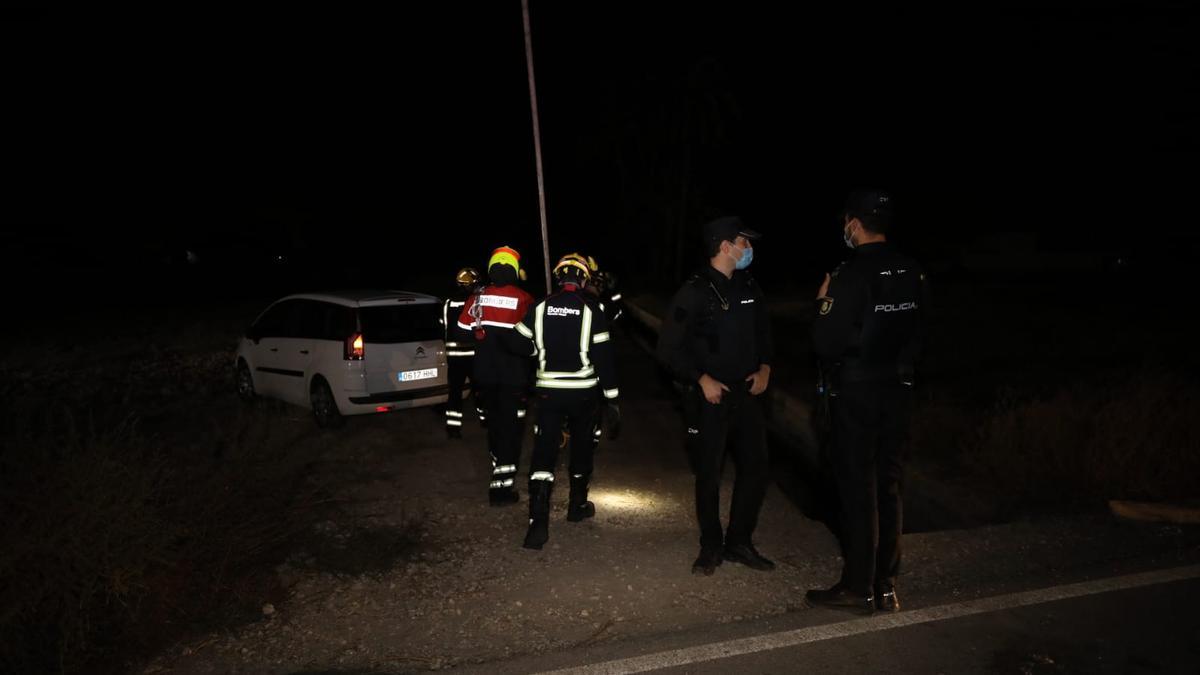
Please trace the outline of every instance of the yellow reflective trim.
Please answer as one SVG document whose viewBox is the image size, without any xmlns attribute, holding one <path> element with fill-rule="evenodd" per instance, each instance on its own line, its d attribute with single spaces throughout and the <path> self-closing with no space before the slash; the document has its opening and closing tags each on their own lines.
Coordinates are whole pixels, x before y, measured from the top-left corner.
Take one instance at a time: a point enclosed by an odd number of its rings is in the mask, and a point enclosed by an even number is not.
<svg viewBox="0 0 1200 675">
<path fill-rule="evenodd" d="M 584 380 L 545 380 L 539 379 L 536 383 L 536 387 L 566 389 L 581 389 L 594 388 L 598 383 L 598 378 L 591 378 Z"/>
<path fill-rule="evenodd" d="M 597 344 L 609 341 L 611 335 L 607 332 L 601 332 L 594 335 L 592 340 L 593 344 Z"/>
</svg>

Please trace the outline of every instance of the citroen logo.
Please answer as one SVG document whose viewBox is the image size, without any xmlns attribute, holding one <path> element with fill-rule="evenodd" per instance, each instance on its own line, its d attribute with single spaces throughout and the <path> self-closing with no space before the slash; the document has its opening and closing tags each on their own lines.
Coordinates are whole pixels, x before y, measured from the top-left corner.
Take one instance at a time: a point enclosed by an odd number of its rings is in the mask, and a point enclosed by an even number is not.
<svg viewBox="0 0 1200 675">
<path fill-rule="evenodd" d="M 425 358 L 426 356 L 425 351 L 422 347 L 418 347 L 416 351 L 416 353 L 415 357 L 418 358 Z"/>
</svg>

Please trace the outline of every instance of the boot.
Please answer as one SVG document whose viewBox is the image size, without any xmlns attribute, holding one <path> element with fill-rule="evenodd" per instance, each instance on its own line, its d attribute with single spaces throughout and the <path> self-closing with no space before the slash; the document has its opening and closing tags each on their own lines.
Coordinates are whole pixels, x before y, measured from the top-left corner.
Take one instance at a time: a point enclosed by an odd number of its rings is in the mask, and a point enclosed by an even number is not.
<svg viewBox="0 0 1200 675">
<path fill-rule="evenodd" d="M 590 475 L 584 474 L 578 476 L 572 475 L 570 479 L 570 489 L 567 516 L 567 520 L 571 522 L 578 522 L 595 515 L 595 508 L 593 503 L 587 500 Z"/>
<path fill-rule="evenodd" d="M 550 480 L 529 480 L 529 503 L 530 514 L 529 527 L 523 544 L 524 548 L 540 550 L 548 540 L 548 524 L 550 509 L 550 495 L 553 484 Z"/>
</svg>

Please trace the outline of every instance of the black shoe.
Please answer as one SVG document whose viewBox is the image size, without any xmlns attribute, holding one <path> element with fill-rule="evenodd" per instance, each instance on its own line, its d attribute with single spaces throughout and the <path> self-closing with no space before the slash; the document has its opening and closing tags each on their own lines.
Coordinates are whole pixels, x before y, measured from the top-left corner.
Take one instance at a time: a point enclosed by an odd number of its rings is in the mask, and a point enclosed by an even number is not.
<svg viewBox="0 0 1200 675">
<path fill-rule="evenodd" d="M 759 554 L 751 544 L 725 544 L 722 554 L 723 560 L 742 564 L 759 571 L 771 571 L 775 569 L 775 563 Z"/>
<path fill-rule="evenodd" d="M 884 586 L 876 589 L 874 597 L 874 605 L 876 610 L 882 612 L 899 612 L 901 607 L 894 586 Z"/>
<path fill-rule="evenodd" d="M 701 573 L 706 576 L 710 576 L 714 573 L 717 566 L 721 565 L 722 561 L 721 551 L 718 549 L 701 549 L 701 552 L 693 564 L 692 569 L 692 574 Z"/>
<path fill-rule="evenodd" d="M 462 437 L 461 427 L 449 426 L 446 429 L 448 439 L 461 439 Z"/>
<path fill-rule="evenodd" d="M 541 550 L 548 539 L 548 518 L 531 518 L 529 526 L 523 543 L 523 547 L 528 549 Z"/>
<path fill-rule="evenodd" d="M 491 506 L 507 506 L 515 504 L 519 502 L 519 494 L 515 489 L 511 488 L 495 488 L 489 489 L 489 502 Z"/>
<path fill-rule="evenodd" d="M 826 590 L 815 589 L 807 591 L 805 599 L 812 606 L 817 606 L 854 611 L 865 614 L 869 614 L 873 612 L 872 598 L 868 595 L 853 592 L 840 586 L 835 586 Z"/>
<path fill-rule="evenodd" d="M 590 473 L 584 474 L 572 475 L 570 479 L 570 492 L 568 501 L 567 520 L 571 522 L 578 522 L 595 515 L 595 507 L 593 503 L 587 500 Z"/>
<path fill-rule="evenodd" d="M 595 507 L 592 502 L 588 501 L 579 504 L 569 504 L 567 511 L 567 520 L 571 522 L 578 522 L 591 517 L 595 516 Z"/>
<path fill-rule="evenodd" d="M 523 543 L 523 548 L 540 550 L 548 540 L 548 526 L 550 511 L 550 497 L 553 485 L 552 481 L 530 479 L 529 484 L 529 527 Z"/>
</svg>

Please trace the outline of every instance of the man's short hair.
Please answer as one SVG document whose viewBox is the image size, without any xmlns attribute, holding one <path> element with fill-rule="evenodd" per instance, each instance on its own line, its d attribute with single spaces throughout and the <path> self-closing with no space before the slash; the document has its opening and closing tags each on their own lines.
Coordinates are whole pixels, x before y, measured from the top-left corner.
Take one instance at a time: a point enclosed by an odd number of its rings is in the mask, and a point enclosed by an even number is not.
<svg viewBox="0 0 1200 675">
<path fill-rule="evenodd" d="M 890 195 L 884 191 L 872 189 L 859 189 L 851 192 L 847 200 L 844 214 L 848 218 L 858 218 L 862 224 L 863 228 L 872 233 L 886 235 L 890 229 L 892 220 L 892 200 Z"/>
</svg>

